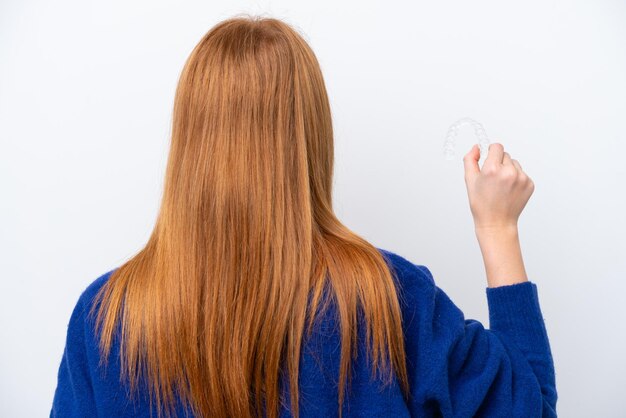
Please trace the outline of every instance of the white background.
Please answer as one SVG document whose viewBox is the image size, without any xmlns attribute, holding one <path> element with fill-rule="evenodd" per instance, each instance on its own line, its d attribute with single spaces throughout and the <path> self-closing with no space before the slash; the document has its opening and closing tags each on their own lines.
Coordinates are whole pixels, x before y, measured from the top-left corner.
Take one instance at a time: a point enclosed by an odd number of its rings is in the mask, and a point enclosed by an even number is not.
<svg viewBox="0 0 626 418">
<path fill-rule="evenodd" d="M 434 2 L 294 1 L 119 1 L 93 2 L 1 0 L 0 15 L 0 415 L 4 417 L 35 417 L 49 414 L 70 313 L 83 289 L 100 275 L 124 262 L 145 244 L 156 218 L 164 173 L 174 91 L 184 61 L 202 35 L 221 19 L 243 12 L 281 17 L 301 31 L 316 53 L 325 76 L 332 107 L 336 137 L 335 210 L 345 224 L 377 246 L 429 267 L 438 283 L 467 315 L 488 324 L 484 269 L 466 197 L 461 160 L 445 161 L 442 144 L 449 124 L 466 115 L 482 122 L 492 142 L 501 142 L 535 182 L 536 190 L 520 219 L 520 235 L 529 279 L 536 282 L 555 358 L 560 417 L 626 417 L 626 302 L 626 223 L 624 119 L 626 112 L 626 3 L 622 1 L 440 1 Z M 458 138 L 458 157 L 468 151 L 474 139 L 468 129 Z"/>
</svg>

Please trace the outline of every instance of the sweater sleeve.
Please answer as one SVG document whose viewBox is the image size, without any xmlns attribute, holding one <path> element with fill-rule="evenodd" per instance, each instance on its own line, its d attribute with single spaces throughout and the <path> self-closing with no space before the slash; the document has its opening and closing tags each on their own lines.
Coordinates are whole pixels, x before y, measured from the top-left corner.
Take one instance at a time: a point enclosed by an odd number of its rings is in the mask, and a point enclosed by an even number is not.
<svg viewBox="0 0 626 418">
<path fill-rule="evenodd" d="M 413 265 L 413 285 L 407 289 L 412 295 L 404 295 L 405 300 L 412 300 L 413 310 L 407 330 L 407 351 L 412 372 L 410 408 L 416 416 L 433 414 L 448 417 L 556 417 L 556 391 L 553 362 L 546 330 L 540 309 L 536 285 L 530 281 L 486 290 L 491 329 L 487 329 L 478 321 L 465 318 L 462 312 L 434 282 L 431 272 L 425 266 Z"/>
<path fill-rule="evenodd" d="M 85 337 L 85 329 L 86 325 L 85 318 L 86 313 L 83 293 L 74 308 L 69 321 L 65 346 L 58 371 L 56 388 L 50 413 L 50 417 L 93 417 L 97 416 L 92 385 L 86 352 Z"/>
</svg>

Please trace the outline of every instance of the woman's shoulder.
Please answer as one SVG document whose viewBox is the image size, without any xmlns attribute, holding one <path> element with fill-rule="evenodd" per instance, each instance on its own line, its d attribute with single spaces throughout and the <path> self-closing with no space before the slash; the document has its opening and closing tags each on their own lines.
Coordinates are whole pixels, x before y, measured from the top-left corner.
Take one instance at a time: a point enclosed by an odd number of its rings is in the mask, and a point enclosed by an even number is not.
<svg viewBox="0 0 626 418">
<path fill-rule="evenodd" d="M 397 278 L 400 285 L 407 286 L 418 286 L 435 287 L 434 277 L 428 267 L 422 264 L 415 263 L 407 258 L 387 249 L 376 247 L 388 262 L 394 274 Z"/>
<path fill-rule="evenodd" d="M 68 325 L 69 330 L 72 334 L 81 335 L 84 339 L 88 327 L 89 333 L 93 333 L 94 317 L 93 319 L 95 297 L 99 291 L 109 279 L 111 275 L 117 268 L 117 267 L 100 274 L 96 278 L 91 280 L 82 290 L 73 308 L 71 316 Z"/>
<path fill-rule="evenodd" d="M 79 298 L 78 302 L 84 306 L 90 306 L 99 290 L 100 290 L 109 279 L 111 275 L 117 268 L 116 267 L 101 274 L 91 281 L 83 290 Z"/>
</svg>

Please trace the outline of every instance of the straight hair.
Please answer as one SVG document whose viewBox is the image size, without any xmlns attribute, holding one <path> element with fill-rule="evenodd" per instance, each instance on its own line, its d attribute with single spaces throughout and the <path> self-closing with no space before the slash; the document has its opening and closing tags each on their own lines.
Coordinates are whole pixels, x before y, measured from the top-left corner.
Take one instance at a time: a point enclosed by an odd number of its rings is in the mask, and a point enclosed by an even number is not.
<svg viewBox="0 0 626 418">
<path fill-rule="evenodd" d="M 333 133 L 329 101 L 318 59 L 302 36 L 291 25 L 275 18 L 241 15 L 219 22 L 204 35 L 185 62 L 175 93 L 170 146 L 160 207 L 156 223 L 145 247 L 117 268 L 97 294 L 89 314 L 95 315 L 102 364 L 106 364 L 117 331 L 120 342 L 120 380 L 127 380 L 133 393 L 145 377 L 151 402 L 156 402 L 158 415 L 173 415 L 177 396 L 198 417 L 277 417 L 281 403 L 280 378 L 283 372 L 289 381 L 291 412 L 298 418 L 298 379 L 303 333 L 310 336 L 315 322 L 333 303 L 336 309 L 341 345 L 338 396 L 339 417 L 351 376 L 351 362 L 357 353 L 359 323 L 365 328 L 368 361 L 372 364 L 372 379 L 380 379 L 387 385 L 397 378 L 406 397 L 408 389 L 402 321 L 396 281 L 390 265 L 378 249 L 342 224 L 332 210 Z"/>
</svg>

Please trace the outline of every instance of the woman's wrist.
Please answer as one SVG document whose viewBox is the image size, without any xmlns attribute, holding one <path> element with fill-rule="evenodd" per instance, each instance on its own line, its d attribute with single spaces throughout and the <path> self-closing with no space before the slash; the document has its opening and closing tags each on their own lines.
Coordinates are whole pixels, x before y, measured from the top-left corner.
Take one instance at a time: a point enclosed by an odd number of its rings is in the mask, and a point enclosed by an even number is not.
<svg viewBox="0 0 626 418">
<path fill-rule="evenodd" d="M 516 226 L 493 227 L 476 227 L 475 231 L 478 239 L 484 262 L 487 277 L 488 287 L 496 287 L 520 283 L 528 281 L 527 275 L 525 269 L 522 256 L 518 230 Z"/>
</svg>

